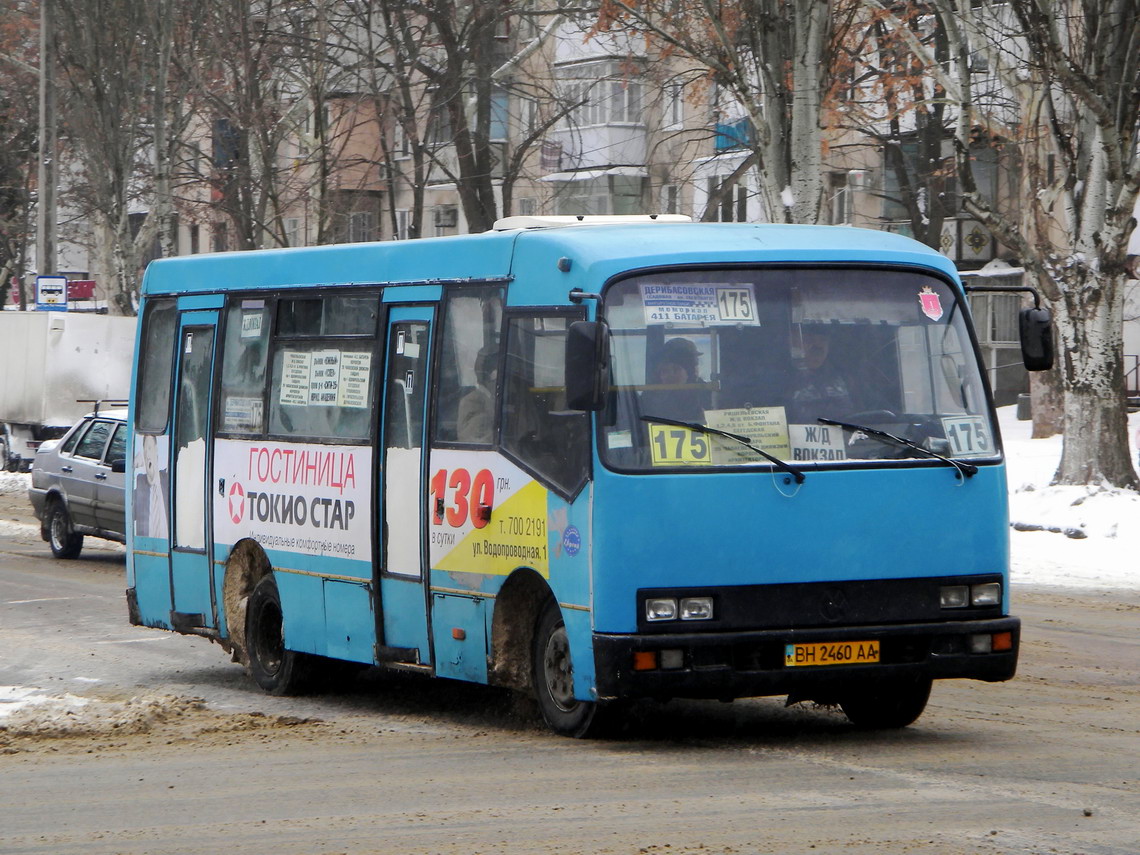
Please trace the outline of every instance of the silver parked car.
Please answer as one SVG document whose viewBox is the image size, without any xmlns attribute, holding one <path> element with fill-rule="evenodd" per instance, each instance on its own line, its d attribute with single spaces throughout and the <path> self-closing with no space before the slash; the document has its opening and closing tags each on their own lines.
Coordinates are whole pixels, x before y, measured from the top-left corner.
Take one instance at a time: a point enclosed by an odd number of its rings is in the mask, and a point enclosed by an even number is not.
<svg viewBox="0 0 1140 855">
<path fill-rule="evenodd" d="M 79 556 L 85 534 L 120 542 L 125 542 L 125 480 L 127 433 L 125 408 L 91 413 L 78 422 L 60 440 L 44 442 L 38 449 L 33 462 L 29 496 L 35 513 L 41 524 L 41 535 L 57 558 L 70 559 Z"/>
</svg>

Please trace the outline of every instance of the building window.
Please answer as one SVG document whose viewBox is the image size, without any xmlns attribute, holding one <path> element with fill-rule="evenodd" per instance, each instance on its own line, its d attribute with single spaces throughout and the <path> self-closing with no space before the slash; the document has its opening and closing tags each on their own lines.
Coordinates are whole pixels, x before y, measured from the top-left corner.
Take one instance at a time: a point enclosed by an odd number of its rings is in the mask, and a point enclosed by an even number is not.
<svg viewBox="0 0 1140 855">
<path fill-rule="evenodd" d="M 450 143 L 454 137 L 452 129 L 451 115 L 448 109 L 448 104 L 436 93 L 433 97 L 428 119 L 427 140 L 428 144 L 438 146 Z"/>
<path fill-rule="evenodd" d="M 224 252 L 229 250 L 228 224 L 224 221 L 220 221 L 213 224 L 213 251 L 218 252 Z"/>
<path fill-rule="evenodd" d="M 680 127 L 683 123 L 684 93 L 684 84 L 675 82 L 668 85 L 666 92 L 665 122 L 667 127 L 673 128 Z"/>
<path fill-rule="evenodd" d="M 288 247 L 295 247 L 303 245 L 301 230 L 301 219 L 297 217 L 284 218 L 284 245 Z"/>
<path fill-rule="evenodd" d="M 241 142 L 239 130 L 229 119 L 223 117 L 215 120 L 213 127 L 212 141 L 213 147 L 212 153 L 213 165 L 218 172 L 225 172 L 233 168 L 240 156 L 240 148 Z"/>
<path fill-rule="evenodd" d="M 830 220 L 831 224 L 851 224 L 853 220 L 853 202 L 851 190 L 848 184 L 848 176 L 846 172 L 838 172 L 828 175 L 829 186 Z"/>
<path fill-rule="evenodd" d="M 517 200 L 517 207 L 518 215 L 523 216 L 534 216 L 537 212 L 537 208 L 536 199 L 532 197 L 525 197 Z"/>
<path fill-rule="evenodd" d="M 519 121 L 522 131 L 528 134 L 533 133 L 537 125 L 538 107 L 537 103 L 534 99 L 528 98 L 518 98 Z"/>
<path fill-rule="evenodd" d="M 716 222 L 747 222 L 748 218 L 747 213 L 748 191 L 745 185 L 738 183 L 737 185 L 727 190 L 719 200 L 717 211 Z M 719 177 L 710 177 L 707 181 L 707 190 L 710 206 L 723 180 Z"/>
<path fill-rule="evenodd" d="M 189 254 L 198 254 L 200 251 L 200 226 L 196 223 L 190 225 L 189 230 Z"/>
<path fill-rule="evenodd" d="M 640 123 L 642 119 L 642 87 L 639 82 L 632 80 L 615 80 L 610 82 L 610 111 L 609 122 L 614 123 Z"/>
<path fill-rule="evenodd" d="M 403 240 L 408 238 L 409 222 L 410 211 L 407 209 L 397 209 L 395 212 L 396 230 L 394 238 L 398 240 Z"/>
<path fill-rule="evenodd" d="M 402 123 L 398 121 L 393 125 L 393 153 L 396 159 L 405 159 L 411 156 L 410 145 L 408 135 Z"/>
<path fill-rule="evenodd" d="M 349 217 L 349 242 L 367 242 L 375 240 L 375 213 L 370 211 L 352 212 Z"/>
<path fill-rule="evenodd" d="M 660 207 L 662 213 L 673 214 L 680 213 L 679 208 L 680 203 L 679 194 L 679 187 L 676 185 L 666 185 L 661 188 L 661 194 Z"/>
<path fill-rule="evenodd" d="M 506 89 L 497 86 L 491 94 L 489 139 L 499 141 L 507 140 L 509 129 L 509 95 Z"/>
<path fill-rule="evenodd" d="M 458 211 L 456 206 L 450 205 L 438 206 L 433 209 L 433 223 L 436 236 L 451 234 L 458 224 Z"/>
<path fill-rule="evenodd" d="M 580 78 L 568 81 L 563 86 L 564 97 L 568 106 L 572 107 L 566 118 L 567 127 L 576 128 L 610 124 L 641 124 L 643 120 L 643 87 L 640 81 L 630 78 L 626 69 L 606 63 L 591 63 L 576 67 L 572 72 Z"/>
</svg>

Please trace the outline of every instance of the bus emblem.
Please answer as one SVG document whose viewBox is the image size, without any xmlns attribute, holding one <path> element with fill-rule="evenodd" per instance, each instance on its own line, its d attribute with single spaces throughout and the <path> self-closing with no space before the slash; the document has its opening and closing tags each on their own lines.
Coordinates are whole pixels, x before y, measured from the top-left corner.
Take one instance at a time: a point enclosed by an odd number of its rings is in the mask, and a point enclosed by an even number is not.
<svg viewBox="0 0 1140 855">
<path fill-rule="evenodd" d="M 581 546 L 581 535 L 578 529 L 574 526 L 569 526 L 565 531 L 562 540 L 562 546 L 567 555 L 573 557 L 579 553 Z"/>
<path fill-rule="evenodd" d="M 928 286 L 922 289 L 919 294 L 919 298 L 920 304 L 923 314 L 933 321 L 938 321 L 943 315 L 943 311 L 940 300 L 940 296 Z"/>
<path fill-rule="evenodd" d="M 234 482 L 230 489 L 228 499 L 228 508 L 231 520 L 235 524 L 240 524 L 244 515 L 245 493 L 244 489 L 239 482 Z"/>
</svg>

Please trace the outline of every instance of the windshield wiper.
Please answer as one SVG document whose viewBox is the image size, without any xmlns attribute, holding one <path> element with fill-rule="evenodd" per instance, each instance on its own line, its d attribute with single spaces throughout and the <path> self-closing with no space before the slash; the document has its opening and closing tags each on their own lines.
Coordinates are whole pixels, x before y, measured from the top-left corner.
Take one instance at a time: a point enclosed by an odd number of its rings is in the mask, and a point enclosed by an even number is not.
<svg viewBox="0 0 1140 855">
<path fill-rule="evenodd" d="M 805 478 L 803 472 L 778 458 L 753 445 L 750 437 L 739 435 L 697 423 L 656 416 L 642 415 L 640 420 L 648 422 L 658 423 L 687 428 L 702 433 L 728 438 L 750 449 L 781 470 L 792 476 L 797 484 L 801 484 Z"/>
<path fill-rule="evenodd" d="M 966 462 L 958 461 L 932 451 L 912 441 L 889 432 L 866 426 L 820 417 L 816 421 L 828 425 L 837 426 L 848 430 L 861 432 L 866 435 L 895 442 L 903 446 L 944 462 L 956 468 L 958 478 L 962 479 L 973 476 L 979 470 L 976 465 Z"/>
</svg>

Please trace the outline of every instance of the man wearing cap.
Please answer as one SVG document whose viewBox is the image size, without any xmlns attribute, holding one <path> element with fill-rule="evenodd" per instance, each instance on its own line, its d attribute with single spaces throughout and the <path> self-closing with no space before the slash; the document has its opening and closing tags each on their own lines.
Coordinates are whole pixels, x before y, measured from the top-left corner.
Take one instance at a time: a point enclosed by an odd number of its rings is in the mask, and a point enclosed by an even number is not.
<svg viewBox="0 0 1140 855">
<path fill-rule="evenodd" d="M 666 342 L 657 359 L 651 382 L 655 386 L 642 393 L 642 409 L 644 414 L 660 416 L 685 421 L 703 422 L 707 395 L 698 374 L 698 361 L 701 354 L 691 340 L 677 337 Z"/>
</svg>

